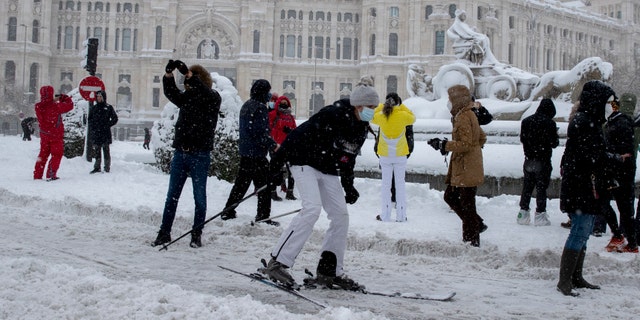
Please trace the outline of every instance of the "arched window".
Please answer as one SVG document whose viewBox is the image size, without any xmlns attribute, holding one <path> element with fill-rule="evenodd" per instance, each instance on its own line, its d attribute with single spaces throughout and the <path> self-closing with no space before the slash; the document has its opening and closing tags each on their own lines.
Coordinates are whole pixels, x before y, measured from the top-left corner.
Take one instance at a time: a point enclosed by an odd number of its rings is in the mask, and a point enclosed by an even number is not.
<svg viewBox="0 0 640 320">
<path fill-rule="evenodd" d="M 370 8 L 369 10 L 369 14 L 371 17 L 375 17 L 377 16 L 377 12 L 376 8 Z"/>
<path fill-rule="evenodd" d="M 376 45 L 376 35 L 374 34 L 372 34 L 370 38 L 370 49 L 369 54 L 370 56 L 374 56 L 376 51 L 375 49 Z"/>
<path fill-rule="evenodd" d="M 281 10 L 280 17 L 281 20 L 284 20 L 286 17 L 285 10 Z"/>
<path fill-rule="evenodd" d="M 104 10 L 103 7 L 103 3 L 101 2 L 96 2 L 95 5 L 95 11 L 100 12 L 102 12 Z"/>
<path fill-rule="evenodd" d="M 331 12 L 328 12 L 326 16 L 326 21 L 331 21 Z"/>
<path fill-rule="evenodd" d="M 133 12 L 133 8 L 131 3 L 124 3 L 123 8 L 123 12 L 127 12 L 129 13 Z"/>
<path fill-rule="evenodd" d="M 324 21 L 324 12 L 320 11 L 319 11 L 317 12 L 316 13 L 315 19 L 317 20 L 321 20 Z"/>
<path fill-rule="evenodd" d="M 435 48 L 435 54 L 438 55 L 444 54 L 445 38 L 445 32 L 441 30 L 435 32 L 435 39 L 436 43 Z"/>
<path fill-rule="evenodd" d="M 35 93 L 29 96 L 29 102 L 34 104 L 35 100 L 35 94 L 37 92 L 37 87 L 39 71 L 39 67 L 38 63 L 33 63 L 30 67 L 28 92 Z"/>
<path fill-rule="evenodd" d="M 8 28 L 7 41 L 16 41 L 17 39 L 17 18 L 15 17 L 10 17 L 9 19 Z"/>
<path fill-rule="evenodd" d="M 344 16 L 344 22 L 353 22 L 353 17 L 352 13 L 345 13 Z"/>
<path fill-rule="evenodd" d="M 66 1 L 65 5 L 65 9 L 68 10 L 74 10 L 74 1 Z"/>
<path fill-rule="evenodd" d="M 287 13 L 287 19 L 296 19 L 297 15 L 296 11 L 294 10 L 288 10 Z"/>
<path fill-rule="evenodd" d="M 129 28 L 126 28 L 122 29 L 122 43 L 121 50 L 124 51 L 131 51 L 131 44 L 132 36 L 131 29 Z"/>
<path fill-rule="evenodd" d="M 15 62 L 14 62 L 10 60 L 5 63 L 5 67 L 4 78 L 7 84 L 7 86 L 13 86 L 15 85 L 16 67 Z"/>
<path fill-rule="evenodd" d="M 296 50 L 295 43 L 295 35 L 287 35 L 286 38 L 286 47 L 285 56 L 287 57 L 291 57 L 291 58 L 295 57 Z"/>
<path fill-rule="evenodd" d="M 313 19 L 313 12 L 311 11 L 309 11 L 309 21 L 312 21 Z"/>
</svg>

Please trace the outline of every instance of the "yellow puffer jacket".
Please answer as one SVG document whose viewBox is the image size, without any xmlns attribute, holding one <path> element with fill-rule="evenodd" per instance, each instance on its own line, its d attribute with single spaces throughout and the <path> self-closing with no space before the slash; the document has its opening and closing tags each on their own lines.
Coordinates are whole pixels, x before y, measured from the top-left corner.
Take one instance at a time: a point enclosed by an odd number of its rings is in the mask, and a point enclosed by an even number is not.
<svg viewBox="0 0 640 320">
<path fill-rule="evenodd" d="M 371 123 L 378 125 L 380 128 L 380 136 L 378 137 L 377 154 L 380 156 L 406 156 L 409 152 L 408 145 L 405 134 L 406 126 L 414 124 L 416 118 L 412 111 L 403 104 L 394 107 L 388 118 L 383 114 L 383 104 L 381 104 L 375 109 L 375 113 Z"/>
</svg>

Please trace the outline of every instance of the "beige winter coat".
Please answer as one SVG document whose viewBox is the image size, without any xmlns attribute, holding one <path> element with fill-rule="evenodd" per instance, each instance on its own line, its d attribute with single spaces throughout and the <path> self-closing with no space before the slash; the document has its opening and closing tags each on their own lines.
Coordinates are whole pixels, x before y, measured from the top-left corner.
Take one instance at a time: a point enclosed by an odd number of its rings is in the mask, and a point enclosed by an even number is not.
<svg viewBox="0 0 640 320">
<path fill-rule="evenodd" d="M 476 187 L 482 184 L 484 180 L 483 159 L 482 148 L 486 141 L 486 136 L 479 124 L 475 114 L 471 109 L 473 105 L 468 105 L 460 110 L 453 118 L 453 123 L 452 140 L 446 143 L 446 151 L 452 151 L 450 163 L 445 181 L 446 184 L 457 187 Z"/>
</svg>

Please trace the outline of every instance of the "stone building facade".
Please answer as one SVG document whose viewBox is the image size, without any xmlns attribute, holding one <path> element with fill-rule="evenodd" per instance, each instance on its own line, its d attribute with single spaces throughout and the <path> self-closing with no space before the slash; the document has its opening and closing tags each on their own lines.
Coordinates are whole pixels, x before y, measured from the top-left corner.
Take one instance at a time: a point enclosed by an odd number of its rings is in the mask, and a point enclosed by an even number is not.
<svg viewBox="0 0 640 320">
<path fill-rule="evenodd" d="M 231 79 L 237 87 L 242 98 L 246 100 L 252 82 L 260 78 L 268 79 L 277 93 L 286 95 L 293 101 L 297 118 L 306 118 L 323 106 L 348 94 L 362 75 L 373 75 L 376 88 L 381 95 L 394 91 L 405 97 L 408 64 L 422 64 L 428 74 L 435 74 L 441 66 L 455 60 L 446 33 L 458 8 L 467 11 L 469 24 L 490 38 L 493 53 L 498 60 L 536 74 L 561 69 L 569 69 L 585 57 L 600 56 L 622 70 L 637 72 L 640 52 L 640 3 L 636 0 L 547 1 L 497 0 L 451 0 L 447 2 L 431 0 L 399 1 L 385 0 L 235 0 L 231 1 L 195 0 L 58 1 L 24 0 L 5 0 L 0 6 L 4 14 L 0 15 L 0 114 L 3 133 L 16 126 L 18 119 L 33 114 L 32 104 L 38 99 L 38 87 L 51 83 L 60 93 L 72 90 L 88 74 L 80 65 L 84 39 L 91 37 L 99 38 L 97 75 L 105 82 L 110 103 L 115 106 L 121 120 L 119 125 L 148 124 L 159 117 L 166 100 L 162 92 L 161 78 L 168 59 L 180 59 L 189 64 L 200 64 Z"/>
</svg>

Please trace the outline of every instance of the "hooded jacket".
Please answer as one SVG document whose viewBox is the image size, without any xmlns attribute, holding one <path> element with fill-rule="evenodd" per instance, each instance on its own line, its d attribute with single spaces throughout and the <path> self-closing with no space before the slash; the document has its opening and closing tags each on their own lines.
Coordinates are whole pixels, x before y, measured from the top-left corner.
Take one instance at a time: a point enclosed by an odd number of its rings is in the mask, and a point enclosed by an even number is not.
<svg viewBox="0 0 640 320">
<path fill-rule="evenodd" d="M 239 129 L 239 153 L 241 157 L 259 158 L 266 157 L 269 151 L 274 150 L 277 145 L 270 134 L 269 123 L 268 108 L 266 104 L 269 99 L 269 93 L 271 87 L 268 81 L 263 79 L 259 79 L 253 85 L 250 92 L 250 99 L 244 103 L 240 110 Z"/>
<path fill-rule="evenodd" d="M 221 102 L 221 98 L 218 92 L 207 86 L 201 81 L 198 75 L 194 74 L 189 79 L 185 79 L 185 85 L 190 88 L 182 92 L 177 88 L 173 77 L 163 77 L 163 87 L 165 96 L 180 109 L 179 115 L 175 125 L 175 137 L 172 146 L 177 149 L 192 151 L 209 151 L 213 150 L 214 138 Z"/>
<path fill-rule="evenodd" d="M 471 101 L 471 97 L 468 88 L 461 86 L 453 86 L 453 94 L 449 93 L 452 104 L 451 110 L 453 127 L 452 132 L 452 140 L 447 142 L 445 146 L 446 151 L 451 151 L 452 153 L 447 175 L 445 179 L 446 184 L 457 187 L 476 187 L 480 185 L 484 182 L 484 176 L 482 148 L 486 142 L 486 135 L 480 126 L 476 115 L 472 109 L 473 105 Z"/>
<path fill-rule="evenodd" d="M 627 154 L 636 155 L 636 148 L 634 137 L 633 118 L 629 114 L 625 113 L 621 106 L 620 111 L 615 111 L 608 117 L 604 127 L 604 133 L 606 146 L 606 150 L 611 158 L 617 155 Z M 612 166 L 613 166 L 617 181 L 622 182 L 621 178 L 635 179 L 635 174 L 636 164 L 635 157 L 622 161 L 613 161 Z M 630 114 L 633 114 L 631 110 Z"/>
<path fill-rule="evenodd" d="M 269 123 L 271 135 L 277 144 L 282 144 L 288 133 L 297 127 L 294 116 L 290 112 L 288 113 L 283 112 L 280 109 L 280 102 L 285 101 L 289 106 L 289 110 L 291 110 L 291 104 L 289 100 L 286 96 L 282 95 L 277 98 L 274 105 L 274 110 L 269 112 Z"/>
<path fill-rule="evenodd" d="M 556 113 L 556 107 L 550 99 L 543 99 L 534 114 L 522 120 L 521 124 L 520 139 L 524 149 L 525 159 L 541 161 L 546 164 L 550 164 L 552 153 L 552 149 L 559 145 L 559 138 L 556 125 L 553 119 Z"/>
<path fill-rule="evenodd" d="M 290 165 L 307 165 L 325 174 L 332 175 L 340 175 L 342 187 L 353 186 L 355 160 L 366 138 L 368 130 L 368 122 L 361 121 L 356 117 L 354 108 L 347 99 L 343 99 L 321 109 L 289 134 L 272 159 L 271 166 L 272 173 L 279 170 L 286 160 Z"/>
<path fill-rule="evenodd" d="M 599 196 L 606 191 L 607 183 L 611 178 L 608 173 L 613 160 L 607 156 L 602 126 L 605 121 L 605 105 L 610 97 L 614 95 L 614 91 L 607 85 L 600 81 L 589 81 L 584 85 L 579 101 L 579 106 L 567 129 L 567 140 L 561 164 L 562 178 L 560 196 L 560 207 L 563 212 L 572 213 L 580 212 L 588 214 L 598 214 L 600 205 Z"/>
<path fill-rule="evenodd" d="M 111 144 L 112 140 L 111 127 L 118 122 L 118 117 L 113 107 L 107 103 L 107 96 L 105 91 L 99 91 L 95 94 L 100 94 L 103 98 L 103 102 L 95 104 L 89 108 L 88 123 L 88 139 L 91 144 L 96 145 Z"/>
<path fill-rule="evenodd" d="M 72 99 L 66 95 L 60 95 L 59 100 L 54 102 L 54 88 L 51 86 L 44 86 L 40 88 L 40 93 L 41 101 L 35 104 L 35 111 L 38 121 L 41 135 L 54 139 L 62 139 L 64 136 L 64 124 L 62 118 L 62 114 L 71 111 L 74 107 Z"/>
</svg>

